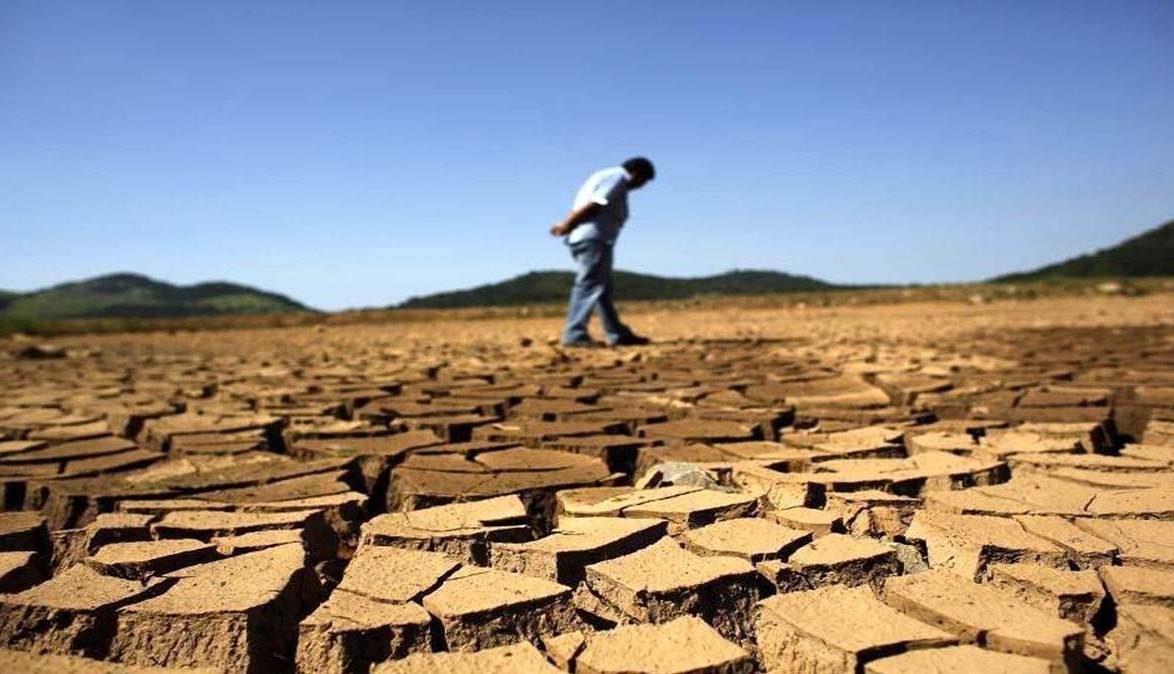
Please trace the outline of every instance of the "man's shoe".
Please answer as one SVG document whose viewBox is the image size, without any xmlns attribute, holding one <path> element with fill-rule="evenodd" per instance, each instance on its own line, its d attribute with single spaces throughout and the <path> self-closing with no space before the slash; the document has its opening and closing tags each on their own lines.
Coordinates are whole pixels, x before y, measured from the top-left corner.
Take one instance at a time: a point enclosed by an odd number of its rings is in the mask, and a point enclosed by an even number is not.
<svg viewBox="0 0 1174 674">
<path fill-rule="evenodd" d="M 621 337 L 617 340 L 611 343 L 610 346 L 639 346 L 651 344 L 651 339 L 631 333 L 630 333 Z"/>
<path fill-rule="evenodd" d="M 577 340 L 568 342 L 562 342 L 561 346 L 565 348 L 603 348 L 605 344 L 596 340 L 588 339 L 581 340 Z"/>
</svg>

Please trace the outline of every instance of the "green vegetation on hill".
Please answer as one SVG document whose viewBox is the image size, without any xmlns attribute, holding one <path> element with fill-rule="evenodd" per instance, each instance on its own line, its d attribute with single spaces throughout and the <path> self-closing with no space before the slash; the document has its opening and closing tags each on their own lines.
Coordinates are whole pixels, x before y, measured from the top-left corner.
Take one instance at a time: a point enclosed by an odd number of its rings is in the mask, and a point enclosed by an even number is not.
<svg viewBox="0 0 1174 674">
<path fill-rule="evenodd" d="M 703 295 L 756 295 L 803 291 L 831 290 L 838 287 L 813 278 L 771 271 L 737 270 L 714 276 L 697 278 L 670 278 L 620 271 L 614 272 L 615 296 L 617 300 L 660 300 L 683 299 Z M 565 302 L 573 280 L 571 272 L 540 271 L 532 272 L 501 282 L 467 289 L 411 298 L 399 306 L 403 308 L 457 308 L 487 306 L 511 306 Z"/>
<path fill-rule="evenodd" d="M 1174 276 L 1174 219 L 1155 228 L 1106 249 L 1076 257 L 1031 271 L 1006 275 L 992 280 L 1006 282 L 1070 278 Z"/>
<path fill-rule="evenodd" d="M 285 296 L 240 285 L 221 282 L 202 283 L 190 286 L 177 286 L 136 274 L 123 273 L 108 275 L 82 281 L 66 283 L 30 293 L 0 293 L 0 319 L 40 321 L 85 318 L 150 318 L 229 314 L 250 314 L 301 311 L 310 311 L 307 307 Z"/>
</svg>

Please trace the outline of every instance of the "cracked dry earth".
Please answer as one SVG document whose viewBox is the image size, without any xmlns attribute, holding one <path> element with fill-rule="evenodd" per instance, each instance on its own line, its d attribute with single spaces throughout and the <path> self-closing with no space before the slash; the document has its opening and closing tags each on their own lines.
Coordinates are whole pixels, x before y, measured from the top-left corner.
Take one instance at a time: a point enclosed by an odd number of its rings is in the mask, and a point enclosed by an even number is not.
<svg viewBox="0 0 1174 674">
<path fill-rule="evenodd" d="M 561 352 L 544 342 L 558 327 L 550 320 L 504 320 L 67 338 L 61 359 L 0 359 L 0 672 L 469 672 L 910 674 L 924 672 L 1171 672 L 1174 665 L 1174 304 L 1164 295 L 1140 298 L 1081 298 L 974 306 L 931 304 L 782 311 L 715 309 L 637 315 L 658 343 L 637 349 Z"/>
</svg>

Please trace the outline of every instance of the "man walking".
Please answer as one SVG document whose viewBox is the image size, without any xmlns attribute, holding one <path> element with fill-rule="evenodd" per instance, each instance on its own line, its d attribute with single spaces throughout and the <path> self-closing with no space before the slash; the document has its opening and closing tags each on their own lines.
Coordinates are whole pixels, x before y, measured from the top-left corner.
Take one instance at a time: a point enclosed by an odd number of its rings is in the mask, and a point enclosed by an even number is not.
<svg viewBox="0 0 1174 674">
<path fill-rule="evenodd" d="M 637 157 L 624 161 L 621 166 L 603 169 L 590 176 L 576 194 L 571 212 L 566 219 L 551 228 L 551 235 L 564 236 L 578 268 L 570 295 L 566 324 L 562 338 L 562 345 L 572 347 L 601 346 L 589 337 L 587 328 L 591 313 L 597 306 L 608 344 L 616 346 L 649 344 L 649 340 L 633 333 L 620 319 L 612 300 L 611 276 L 614 244 L 628 215 L 628 192 L 640 188 L 655 177 L 655 168 L 647 158 Z"/>
</svg>

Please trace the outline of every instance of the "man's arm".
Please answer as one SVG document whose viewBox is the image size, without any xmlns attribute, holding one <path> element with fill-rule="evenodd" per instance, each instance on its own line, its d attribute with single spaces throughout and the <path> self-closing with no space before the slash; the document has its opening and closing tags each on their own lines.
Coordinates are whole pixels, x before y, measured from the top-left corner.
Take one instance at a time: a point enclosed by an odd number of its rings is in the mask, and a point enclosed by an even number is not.
<svg viewBox="0 0 1174 674">
<path fill-rule="evenodd" d="M 555 236 L 563 236 L 569 234 L 580 224 L 586 221 L 598 211 L 601 205 L 593 201 L 577 209 L 572 211 L 563 221 L 551 227 L 550 233 Z"/>
</svg>

